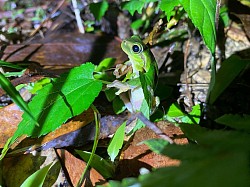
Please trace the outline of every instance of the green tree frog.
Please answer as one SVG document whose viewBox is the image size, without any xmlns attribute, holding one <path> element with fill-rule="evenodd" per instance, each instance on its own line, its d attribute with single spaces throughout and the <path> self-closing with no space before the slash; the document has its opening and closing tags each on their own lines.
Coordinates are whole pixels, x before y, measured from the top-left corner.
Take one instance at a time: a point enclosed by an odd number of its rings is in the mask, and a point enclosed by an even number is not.
<svg viewBox="0 0 250 187">
<path fill-rule="evenodd" d="M 106 86 L 109 87 L 114 87 L 118 89 L 117 93 L 123 101 L 127 109 L 132 113 L 136 112 L 141 111 L 141 107 L 144 99 L 145 99 L 147 103 L 151 113 L 153 112 L 153 108 L 156 108 L 156 106 L 159 102 L 154 96 L 154 90 L 156 82 L 155 79 L 158 75 L 158 69 L 156 61 L 153 55 L 148 47 L 142 41 L 139 36 L 133 36 L 129 38 L 122 41 L 121 46 L 122 50 L 128 55 L 129 60 L 122 65 L 120 64 L 116 66 L 114 73 L 116 76 L 118 78 L 124 75 L 126 75 L 124 79 L 121 81 L 116 80 Z"/>
<path fill-rule="evenodd" d="M 116 79 L 125 76 L 125 77 L 122 81 L 116 80 L 106 86 L 109 88 L 113 87 L 119 90 L 115 93 L 121 98 L 125 105 L 128 110 L 133 114 L 140 120 L 137 124 L 141 122 L 140 121 L 151 129 L 157 134 L 171 143 L 174 141 L 165 134 L 153 123 L 148 120 L 149 116 L 152 114 L 159 103 L 158 97 L 154 97 L 154 89 L 156 85 L 156 79 L 158 75 L 158 70 L 157 63 L 153 55 L 148 47 L 142 41 L 139 36 L 132 36 L 131 38 L 123 40 L 121 44 L 121 48 L 128 56 L 129 60 L 123 64 L 117 65 L 114 74 L 116 75 Z"/>
</svg>

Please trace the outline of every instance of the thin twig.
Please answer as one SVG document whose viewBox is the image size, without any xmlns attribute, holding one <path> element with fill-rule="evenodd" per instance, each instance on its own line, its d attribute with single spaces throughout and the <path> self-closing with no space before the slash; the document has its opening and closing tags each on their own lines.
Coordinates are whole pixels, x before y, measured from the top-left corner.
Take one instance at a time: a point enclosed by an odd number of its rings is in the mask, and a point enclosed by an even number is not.
<svg viewBox="0 0 250 187">
<path fill-rule="evenodd" d="M 215 21 L 216 29 L 218 32 L 219 18 L 220 12 L 221 0 L 217 0 L 216 7 L 216 16 Z"/>
<path fill-rule="evenodd" d="M 163 132 L 162 132 L 160 128 L 159 128 L 152 122 L 148 120 L 142 112 L 139 112 L 134 115 L 139 119 L 149 128 L 157 134 L 157 135 L 166 140 L 171 144 L 173 144 L 174 143 L 172 139 Z"/>
<path fill-rule="evenodd" d="M 191 91 L 190 93 L 188 82 L 188 76 L 187 63 L 187 59 L 189 51 L 190 43 L 190 39 L 188 39 L 186 44 L 184 56 L 184 69 L 185 79 L 186 89 L 187 97 L 189 100 L 191 107 L 194 105 L 192 98 Z"/>
<path fill-rule="evenodd" d="M 39 27 L 36 28 L 30 35 L 30 37 L 34 36 L 42 27 L 51 17 L 52 15 L 58 11 L 63 4 L 64 4 L 65 0 L 62 0 L 57 6 L 51 13 L 39 26 Z"/>
<path fill-rule="evenodd" d="M 163 63 L 162 64 L 159 68 L 159 74 L 164 71 L 166 67 L 165 67 L 168 60 L 173 53 L 176 46 L 176 43 L 172 43 L 168 48 L 165 53 L 163 57 L 164 59 Z"/>
<path fill-rule="evenodd" d="M 74 11 L 77 24 L 78 28 L 80 33 L 85 33 L 85 30 L 83 25 L 82 22 L 80 15 L 80 11 L 77 5 L 77 1 L 76 0 L 72 0 L 72 3 Z"/>
</svg>

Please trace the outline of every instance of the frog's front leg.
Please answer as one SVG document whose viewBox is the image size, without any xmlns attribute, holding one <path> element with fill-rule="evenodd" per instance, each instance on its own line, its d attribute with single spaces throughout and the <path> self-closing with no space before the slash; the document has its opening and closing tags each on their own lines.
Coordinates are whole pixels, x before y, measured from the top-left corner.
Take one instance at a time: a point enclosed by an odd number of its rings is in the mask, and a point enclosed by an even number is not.
<svg viewBox="0 0 250 187">
<path fill-rule="evenodd" d="M 144 98 L 144 96 L 142 88 L 139 86 L 132 85 L 126 82 L 123 82 L 116 80 L 106 86 L 109 88 L 113 87 L 118 89 L 118 91 L 114 94 L 119 95 L 119 96 L 122 100 L 124 103 L 126 107 L 131 113 L 139 111 L 143 100 Z"/>
<path fill-rule="evenodd" d="M 131 64 L 127 62 L 128 63 L 122 64 L 117 64 L 115 69 L 113 73 L 116 77 L 117 79 L 120 78 L 125 75 L 133 73 L 132 72 L 132 68 Z"/>
<path fill-rule="evenodd" d="M 119 96 L 122 100 L 127 109 L 131 112 L 133 109 L 132 102 L 131 104 L 130 97 L 130 90 L 134 88 L 133 87 L 127 83 L 125 82 L 123 82 L 116 80 L 111 83 L 107 85 L 107 88 L 109 88 L 113 87 L 118 89 L 118 91 L 114 94 L 119 95 Z"/>
<path fill-rule="evenodd" d="M 136 87 L 128 84 L 129 83 L 119 81 L 117 80 L 116 80 L 112 82 L 113 83 L 107 84 L 108 89 L 109 88 L 113 87 L 118 89 L 118 91 L 114 94 L 119 95 L 122 93 L 127 92 L 130 90 L 135 88 Z"/>
</svg>

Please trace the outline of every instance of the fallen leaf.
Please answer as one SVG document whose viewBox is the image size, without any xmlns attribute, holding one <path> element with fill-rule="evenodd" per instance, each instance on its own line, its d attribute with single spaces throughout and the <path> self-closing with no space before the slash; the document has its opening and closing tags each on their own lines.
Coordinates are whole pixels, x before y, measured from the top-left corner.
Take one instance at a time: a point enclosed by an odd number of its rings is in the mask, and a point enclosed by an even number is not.
<svg viewBox="0 0 250 187">
<path fill-rule="evenodd" d="M 83 161 L 77 158 L 69 152 L 67 150 L 59 149 L 57 150 L 56 150 L 61 160 L 61 163 L 64 167 L 64 172 L 68 175 L 65 175 L 69 177 L 69 181 L 71 181 L 72 185 L 75 186 L 78 182 L 85 167 L 86 167 L 86 163 Z M 96 186 L 98 182 L 98 184 L 104 184 L 105 182 L 105 180 L 95 169 L 91 168 L 87 174 L 87 176 L 82 186 Z"/>
<path fill-rule="evenodd" d="M 33 41 L 27 45 L 21 44 L 15 45 L 11 45 L 7 46 L 3 53 L 2 61 L 3 60 L 10 62 L 21 62 L 25 61 L 32 62 L 36 62 L 45 67 L 44 68 L 48 70 L 54 70 L 51 72 L 61 72 L 83 63 L 88 61 L 97 64 L 105 58 L 110 57 L 116 58 L 118 63 L 122 63 L 127 58 L 124 52 L 123 53 L 120 46 L 120 42 L 112 37 L 105 35 L 89 34 L 71 33 L 63 34 L 52 34 L 48 36 L 44 39 L 38 40 Z"/>
<path fill-rule="evenodd" d="M 165 167 L 170 166 L 176 166 L 180 164 L 179 160 L 175 160 L 165 156 L 157 154 L 151 151 L 148 146 L 144 144 L 140 144 L 142 141 L 150 139 L 157 138 L 157 135 L 151 130 L 147 128 L 143 128 L 135 132 L 133 139 L 130 143 L 130 140 L 126 146 L 125 144 L 125 150 L 121 153 L 121 157 L 119 162 L 116 177 L 117 175 L 117 179 L 121 179 L 125 177 L 135 177 L 139 175 L 139 171 L 141 168 L 145 168 L 149 170 L 153 168 Z M 157 125 L 161 130 L 174 140 L 175 143 L 180 144 L 186 144 L 188 143 L 187 139 L 183 137 L 183 134 L 180 128 L 166 122 L 159 122 Z"/>
<path fill-rule="evenodd" d="M 14 133 L 17 128 L 17 126 L 22 119 L 22 115 L 23 113 L 16 104 L 13 103 L 0 109 L 0 130 L 1 134 L 0 139 L 0 148 L 4 148 L 3 147 L 6 142 Z"/>
</svg>

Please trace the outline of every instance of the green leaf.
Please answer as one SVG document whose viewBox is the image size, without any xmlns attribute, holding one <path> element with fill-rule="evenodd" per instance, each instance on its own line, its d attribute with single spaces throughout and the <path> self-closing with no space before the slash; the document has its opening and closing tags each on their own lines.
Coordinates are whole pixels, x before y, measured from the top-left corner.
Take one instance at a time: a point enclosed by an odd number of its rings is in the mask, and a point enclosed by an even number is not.
<svg viewBox="0 0 250 187">
<path fill-rule="evenodd" d="M 10 145 L 11 141 L 11 136 L 6 142 L 3 149 L 2 149 L 0 157 L 0 163 L 1 161 L 5 156 L 7 153 L 9 149 L 11 144 Z"/>
<path fill-rule="evenodd" d="M 223 62 L 215 77 L 216 81 L 211 91 L 209 99 L 209 104 L 213 104 L 216 100 L 221 94 L 230 84 L 243 70 L 246 66 L 250 64 L 250 60 L 245 60 L 236 55 L 233 55 L 231 56 Z"/>
<path fill-rule="evenodd" d="M 124 139 L 126 123 L 125 121 L 117 130 L 112 139 L 109 145 L 107 150 L 108 154 L 109 155 L 112 162 L 114 161 L 116 157 L 119 153 L 119 152 L 122 147 Z"/>
<path fill-rule="evenodd" d="M 24 73 L 26 70 L 26 69 L 21 70 L 23 71 L 15 72 L 6 72 L 2 74 L 6 77 L 21 77 Z"/>
<path fill-rule="evenodd" d="M 114 66 L 116 59 L 114 58 L 104 58 L 106 59 L 102 60 L 96 68 L 95 71 L 97 72 L 101 72 L 109 69 L 110 68 Z"/>
<path fill-rule="evenodd" d="M 47 174 L 50 169 L 54 164 L 55 163 L 52 163 L 40 169 L 27 178 L 22 184 L 21 187 L 31 187 L 35 186 L 38 187 L 42 187 Z"/>
<path fill-rule="evenodd" d="M 114 66 L 116 59 L 114 58 L 106 58 L 100 62 L 98 66 L 96 66 L 95 73 L 94 75 L 95 79 L 107 81 L 113 81 L 113 77 L 115 76 L 108 74 L 107 74 L 106 70 L 108 70 L 112 67 Z"/>
<path fill-rule="evenodd" d="M 184 116 L 184 117 L 181 118 L 181 122 L 183 123 L 194 124 L 199 124 L 200 118 L 201 116 L 201 112 L 200 105 L 198 104 L 192 107 L 192 111 Z"/>
<path fill-rule="evenodd" d="M 117 90 L 116 88 L 108 88 L 110 89 L 106 89 L 105 92 L 106 98 L 109 100 L 107 101 L 111 101 L 110 102 L 114 100 L 117 96 L 115 93 Z"/>
<path fill-rule="evenodd" d="M 242 130 L 243 130 L 250 133 L 250 115 L 244 114 L 246 115 L 242 115 L 244 116 L 238 114 L 234 115 L 235 114 L 226 114 L 220 117 L 215 120 L 216 122 L 230 127 L 235 129 Z"/>
<path fill-rule="evenodd" d="M 97 3 L 91 3 L 89 9 L 90 7 L 90 10 L 93 14 L 95 18 L 99 21 L 101 20 L 101 19 L 105 14 L 108 9 L 109 5 L 107 1 L 105 0 Z"/>
<path fill-rule="evenodd" d="M 90 166 L 94 168 L 105 178 L 111 178 L 114 174 L 114 165 L 106 161 L 106 160 L 95 154 L 94 154 L 93 158 L 90 164 Z M 90 152 L 79 150 L 75 150 L 85 162 L 88 162 L 89 159 L 91 154 Z"/>
<path fill-rule="evenodd" d="M 36 119 L 29 108 L 27 104 L 20 95 L 19 93 L 7 78 L 0 72 L 0 84 L 2 88 L 11 98 L 24 112 L 24 113 L 27 117 L 27 119 L 31 120 L 34 124 L 38 125 Z"/>
<path fill-rule="evenodd" d="M 16 69 L 23 70 L 24 68 L 18 65 L 8 62 L 2 61 L 4 60 L 0 60 L 0 66 L 2 66 Z"/>
<path fill-rule="evenodd" d="M 173 103 L 170 107 L 167 114 L 169 117 L 178 117 L 186 115 L 182 112 L 182 111 L 179 105 L 177 104 L 179 103 Z"/>
<path fill-rule="evenodd" d="M 241 153 L 228 154 L 224 153 L 227 155 L 222 156 L 219 154 L 215 156 L 209 158 L 187 162 L 182 163 L 179 167 L 169 167 L 157 169 L 153 172 L 149 174 L 140 176 L 139 181 L 140 185 L 137 186 L 147 187 L 151 186 L 164 187 L 168 186 L 175 187 L 183 186 L 188 187 L 200 186 L 202 184 L 203 187 L 220 186 L 224 186 L 231 187 L 238 186 L 245 187 L 249 186 L 249 178 L 248 169 L 247 162 L 248 164 L 247 154 Z"/>
<path fill-rule="evenodd" d="M 135 21 L 131 23 L 131 28 L 137 30 L 138 29 L 145 24 L 145 20 L 139 19 L 135 20 Z"/>
<path fill-rule="evenodd" d="M 162 150 L 166 149 L 165 148 L 169 143 L 169 142 L 163 139 L 151 139 L 149 140 L 143 141 L 142 143 L 146 144 L 151 150 L 158 154 L 161 154 Z"/>
<path fill-rule="evenodd" d="M 225 186 L 230 187 L 239 186 L 246 187 L 250 185 L 249 176 L 249 160 L 250 148 L 249 144 L 250 138 L 250 134 L 234 131 L 213 130 L 214 131 L 203 128 L 197 125 L 183 125 L 180 126 L 187 137 L 194 141 L 193 143 L 182 145 L 173 144 L 169 145 L 163 140 L 157 139 L 146 141 L 153 150 L 162 154 L 181 161 L 179 166 L 159 168 L 148 174 L 140 175 L 138 179 L 125 178 L 121 183 L 111 183 L 110 186 L 114 185 L 115 186 L 135 186 L 148 187 L 152 186 L 163 187 L 167 186 L 176 187 L 182 186 L 189 187 L 200 186 L 204 187 L 219 186 Z"/>
<path fill-rule="evenodd" d="M 123 102 L 120 98 L 121 97 L 115 97 L 115 98 L 112 103 L 113 109 L 116 114 L 119 114 L 123 112 L 126 108 L 126 107 Z"/>
<path fill-rule="evenodd" d="M 38 82 L 32 83 L 30 84 L 33 86 L 29 86 L 27 89 L 33 94 L 35 94 L 40 90 L 46 85 L 50 83 L 51 81 L 51 79 L 49 78 L 43 78 L 43 79 L 36 81 Z"/>
<path fill-rule="evenodd" d="M 88 109 L 100 92 L 102 88 L 102 84 L 100 81 L 93 79 L 93 73 L 95 66 L 89 62 L 78 67 L 74 68 L 68 73 L 64 74 L 59 78 L 52 80 L 52 83 L 45 86 L 42 90 L 38 91 L 38 93 L 32 100 L 29 104 L 29 106 L 33 114 L 40 125 L 39 127 L 35 126 L 34 122 L 28 118 L 26 114 L 23 115 L 23 119 L 19 125 L 17 130 L 14 135 L 12 139 L 12 144 L 15 139 L 21 135 L 25 134 L 32 137 L 38 137 L 53 131 L 59 127 L 68 119 L 79 114 Z"/>
<path fill-rule="evenodd" d="M 197 27 L 201 34 L 203 38 L 205 43 L 211 52 L 213 55 L 215 51 L 216 35 L 215 23 L 216 7 L 216 0 L 191 0 L 193 1 L 187 0 L 179 0 L 179 1 L 182 5 L 195 26 L 196 27 Z"/>
<path fill-rule="evenodd" d="M 156 73 L 155 68 L 154 66 L 150 66 L 149 70 L 147 71 L 149 72 L 143 73 L 140 72 L 140 83 L 142 87 L 143 91 L 144 97 L 147 103 L 151 110 L 152 106 L 153 108 L 152 103 L 153 103 L 152 101 L 154 93 L 154 92 L 153 88 L 155 87 L 154 83 L 155 84 L 154 80 L 155 76 Z M 147 114 L 146 116 L 148 116 Z"/>
<path fill-rule="evenodd" d="M 109 184 L 107 184 L 107 187 L 123 187 L 123 186 L 120 181 L 113 181 L 113 180 L 109 180 Z M 101 186 L 97 186 L 97 187 L 101 187 Z M 104 186 L 102 185 L 102 186 Z"/>
<path fill-rule="evenodd" d="M 129 13 L 133 16 L 136 10 L 139 14 L 142 14 L 142 10 L 144 6 L 145 1 L 143 0 L 130 0 L 132 1 L 127 1 L 123 3 L 122 4 L 122 9 L 125 10 L 129 11 Z"/>
<path fill-rule="evenodd" d="M 186 137 L 200 145 L 202 145 L 206 147 L 213 147 L 215 143 L 217 147 L 222 147 L 219 149 L 228 149 L 232 150 L 233 149 L 237 151 L 241 150 L 244 146 L 244 151 L 250 151 L 250 147 L 249 144 L 250 138 L 249 134 L 240 132 L 241 131 L 232 131 L 212 130 L 214 131 L 204 128 L 203 128 L 197 125 L 181 124 L 180 126 Z"/>
<path fill-rule="evenodd" d="M 150 140 L 150 146 L 154 147 L 154 150 L 175 159 L 181 160 L 181 164 L 177 167 L 168 167 L 157 169 L 153 172 L 145 175 L 141 175 L 138 180 L 133 183 L 143 187 L 150 186 L 157 186 L 161 187 L 168 186 L 184 186 L 188 187 L 199 186 L 201 185 L 206 187 L 215 186 L 228 186 L 233 187 L 238 185 L 246 187 L 249 186 L 249 172 L 248 159 L 250 151 L 249 143 L 250 139 L 249 134 L 230 131 L 223 131 L 221 130 L 213 131 L 202 128 L 197 125 L 181 125 L 181 126 L 187 136 L 198 143 L 196 144 L 178 145 L 174 144 L 170 145 L 166 145 L 160 140 Z M 127 178 L 121 182 L 123 185 Z"/>
<path fill-rule="evenodd" d="M 228 13 L 228 7 L 227 9 L 226 5 L 223 5 L 220 9 L 220 17 L 222 20 L 224 24 L 224 27 L 228 27 L 230 23 L 230 19 Z"/>
<path fill-rule="evenodd" d="M 87 172 L 94 157 L 95 153 L 98 143 L 98 139 L 100 131 L 100 114 L 96 107 L 92 104 L 91 106 L 91 110 L 92 109 L 94 113 L 95 123 L 95 134 L 92 150 L 90 154 L 89 153 L 88 161 L 85 168 L 84 167 L 84 171 L 83 171 L 79 180 L 76 186 L 77 186 L 77 187 L 82 185 L 86 177 Z"/>
<path fill-rule="evenodd" d="M 173 103 L 170 107 L 168 111 L 167 115 L 164 116 L 165 119 L 175 123 L 177 122 L 177 124 L 181 123 L 194 124 L 198 124 L 200 120 L 201 112 L 200 105 L 198 104 L 194 106 L 193 107 L 191 112 L 187 114 L 182 112 L 181 108 L 180 107 L 177 103 Z M 176 120 L 177 119 L 179 120 Z"/>
<path fill-rule="evenodd" d="M 160 3 L 159 7 L 163 12 L 164 10 L 167 17 L 168 22 L 170 20 L 170 16 L 172 15 L 171 13 L 174 8 L 179 5 L 179 0 L 161 0 Z"/>
</svg>

